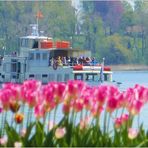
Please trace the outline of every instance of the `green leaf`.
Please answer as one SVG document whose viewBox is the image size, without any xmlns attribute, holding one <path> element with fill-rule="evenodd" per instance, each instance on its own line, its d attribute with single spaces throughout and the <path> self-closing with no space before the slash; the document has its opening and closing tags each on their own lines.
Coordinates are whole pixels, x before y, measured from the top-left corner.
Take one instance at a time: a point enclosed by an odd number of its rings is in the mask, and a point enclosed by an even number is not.
<svg viewBox="0 0 148 148">
<path fill-rule="evenodd" d="M 43 145 L 45 147 L 49 147 L 47 146 L 51 147 L 54 147 L 55 146 L 54 143 L 53 139 L 54 135 L 54 130 L 52 128 L 52 130 L 48 132 L 45 138 Z"/>
<path fill-rule="evenodd" d="M 25 136 L 26 137 L 22 137 L 22 141 L 24 146 L 26 147 L 30 146 L 30 142 L 29 139 L 31 135 L 31 133 L 33 129 L 34 125 L 35 127 L 35 122 L 31 123 L 30 124 L 27 128 L 26 131 L 27 129 Z"/>
<path fill-rule="evenodd" d="M 8 137 L 8 141 L 7 146 L 13 147 L 15 142 L 18 141 L 22 140 L 20 139 L 20 135 L 17 133 L 16 128 L 15 130 L 12 126 L 11 128 L 7 122 L 6 121 L 5 126 L 6 133 Z"/>
<path fill-rule="evenodd" d="M 45 135 L 46 135 L 44 131 L 44 126 L 41 122 L 37 121 L 35 125 L 36 125 L 35 133 L 34 134 L 29 141 L 32 147 L 33 146 L 42 146 L 44 141 Z"/>
</svg>

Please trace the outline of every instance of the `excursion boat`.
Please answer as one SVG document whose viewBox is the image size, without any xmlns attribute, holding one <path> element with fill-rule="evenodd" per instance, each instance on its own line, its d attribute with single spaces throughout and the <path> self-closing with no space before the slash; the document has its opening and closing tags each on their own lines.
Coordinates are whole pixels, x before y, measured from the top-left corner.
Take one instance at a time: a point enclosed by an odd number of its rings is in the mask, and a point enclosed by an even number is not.
<svg viewBox="0 0 148 148">
<path fill-rule="evenodd" d="M 38 24 L 31 25 L 32 31 L 31 35 L 22 37 L 20 37 L 20 48 L 18 53 L 13 53 L 10 55 L 4 55 L 4 57 L 0 58 L 0 83 L 8 82 L 12 82 L 21 83 L 25 80 L 32 79 L 40 80 L 43 83 L 47 83 L 51 81 L 65 82 L 69 80 L 85 80 L 85 81 L 89 80 L 95 81 L 95 80 L 103 82 L 104 81 L 112 81 L 112 72 L 110 68 L 104 66 L 104 64 L 90 63 L 84 64 L 82 61 L 81 64 L 76 61 L 77 57 L 83 56 L 86 57 L 91 57 L 90 51 L 86 50 L 80 50 L 72 48 L 69 41 L 58 41 L 54 42 L 52 38 L 47 36 L 39 35 L 38 28 Z M 75 59 L 75 62 L 69 62 L 69 57 Z M 64 59 L 59 59 L 62 57 Z M 104 58 L 102 62 L 104 63 Z"/>
</svg>

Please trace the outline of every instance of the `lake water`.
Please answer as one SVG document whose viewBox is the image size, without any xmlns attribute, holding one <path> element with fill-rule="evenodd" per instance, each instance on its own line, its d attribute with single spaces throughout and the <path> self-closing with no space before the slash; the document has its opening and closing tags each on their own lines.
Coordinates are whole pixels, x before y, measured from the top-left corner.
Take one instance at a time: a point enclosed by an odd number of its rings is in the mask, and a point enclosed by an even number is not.
<svg viewBox="0 0 148 148">
<path fill-rule="evenodd" d="M 123 89 L 125 89 L 129 87 L 132 87 L 136 84 L 140 84 L 148 87 L 148 71 L 120 71 L 118 72 L 114 72 L 113 75 L 113 80 L 118 81 L 116 82 L 120 82 L 123 83 L 119 86 Z"/>
</svg>

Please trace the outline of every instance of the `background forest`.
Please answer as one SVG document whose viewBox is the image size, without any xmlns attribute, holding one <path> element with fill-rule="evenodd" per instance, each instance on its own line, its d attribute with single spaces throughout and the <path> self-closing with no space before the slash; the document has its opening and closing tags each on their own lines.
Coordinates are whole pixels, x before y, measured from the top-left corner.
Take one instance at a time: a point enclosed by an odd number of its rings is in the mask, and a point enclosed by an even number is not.
<svg viewBox="0 0 148 148">
<path fill-rule="evenodd" d="M 39 20 L 39 27 L 41 31 L 44 31 L 44 35 L 47 35 L 53 37 L 55 41 L 59 39 L 64 40 L 69 40 L 74 48 L 86 49 L 91 50 L 93 55 L 99 59 L 106 58 L 106 64 L 127 64 L 131 63 L 138 64 L 148 64 L 148 1 L 140 0 L 133 0 L 133 5 L 132 5 L 126 1 L 80 1 L 80 5 L 77 9 L 72 6 L 72 2 L 70 0 L 66 1 L 0 1 L 0 50 L 1 54 L 7 53 L 13 50 L 19 51 L 19 36 L 29 35 L 30 31 L 30 24 L 36 23 L 36 15 L 39 10 L 43 13 L 43 18 Z"/>
</svg>

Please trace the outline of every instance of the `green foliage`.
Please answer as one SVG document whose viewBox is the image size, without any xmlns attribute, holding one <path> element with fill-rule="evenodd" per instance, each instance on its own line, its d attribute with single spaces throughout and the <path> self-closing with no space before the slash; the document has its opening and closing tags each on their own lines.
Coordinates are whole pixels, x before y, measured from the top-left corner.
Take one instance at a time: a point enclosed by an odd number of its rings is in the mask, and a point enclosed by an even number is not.
<svg viewBox="0 0 148 148">
<path fill-rule="evenodd" d="M 20 137 L 19 133 L 17 132 L 15 128 L 11 127 L 8 123 L 6 123 L 5 128 L 8 139 L 7 146 L 11 146 L 10 147 L 14 146 L 15 141 L 16 142 L 21 142 L 23 146 L 28 147 L 32 146 L 39 147 L 37 146 L 44 147 L 70 147 L 79 147 L 83 146 L 87 147 L 91 146 L 92 147 L 112 147 L 116 146 L 121 147 L 133 147 L 137 146 L 139 147 L 144 146 L 148 146 L 148 135 L 144 130 L 143 125 L 140 126 L 138 136 L 134 139 L 133 140 L 128 138 L 128 129 L 129 125 L 127 124 L 122 127 L 119 129 L 114 128 L 114 129 L 115 130 L 110 133 L 105 133 L 101 130 L 99 126 L 94 124 L 89 124 L 86 128 L 80 129 L 80 124 L 76 125 L 70 121 L 69 121 L 64 117 L 58 125 L 51 130 L 49 131 L 45 130 L 44 125 L 44 124 L 39 121 L 32 123 L 28 126 L 26 134 L 24 137 Z M 66 127 L 66 135 L 60 139 L 55 138 L 55 130 L 59 127 Z M 35 131 L 33 131 L 33 127 L 35 127 Z"/>
<path fill-rule="evenodd" d="M 148 13 L 147 9 L 148 7 L 148 3 L 144 1 L 135 0 L 135 5 L 133 10 L 132 6 L 126 1 L 118 2 L 105 2 L 85 1 L 81 2 L 83 7 L 83 9 L 76 11 L 76 9 L 71 6 L 71 1 L 31 1 L 27 2 L 23 1 L 0 1 L 0 49 L 5 47 L 7 51 L 19 50 L 19 43 L 18 38 L 21 36 L 27 35 L 30 33 L 30 29 L 29 24 L 33 24 L 36 23 L 36 14 L 40 9 L 43 14 L 43 18 L 39 20 L 39 29 L 45 31 L 45 35 L 52 36 L 56 40 L 67 40 L 71 41 L 74 48 L 83 48 L 88 49 L 92 51 L 92 56 L 96 56 L 99 60 L 106 56 L 107 64 L 139 63 L 148 63 L 147 54 L 148 56 L 148 44 L 147 46 L 148 38 Z M 142 27 L 142 32 L 141 30 L 133 29 L 135 26 Z M 1 49 L 1 55 L 3 52 Z"/>
</svg>

